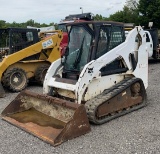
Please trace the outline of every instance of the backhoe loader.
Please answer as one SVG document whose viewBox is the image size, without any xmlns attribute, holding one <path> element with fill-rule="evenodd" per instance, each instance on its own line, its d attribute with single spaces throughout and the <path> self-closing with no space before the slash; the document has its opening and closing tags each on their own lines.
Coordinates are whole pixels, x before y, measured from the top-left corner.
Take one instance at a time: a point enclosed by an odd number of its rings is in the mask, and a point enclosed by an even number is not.
<svg viewBox="0 0 160 154">
<path fill-rule="evenodd" d="M 146 46 L 146 35 L 143 29 L 139 26 L 136 27 L 128 34 L 126 40 L 125 37 L 124 28 L 122 23 L 112 22 L 106 22 L 87 21 L 85 22 L 67 24 L 67 28 L 69 33 L 69 43 L 64 57 L 53 62 L 49 68 L 46 74 L 43 87 L 43 95 L 25 91 L 21 92 L 2 112 L 2 118 L 14 125 L 22 129 L 55 146 L 60 144 L 65 141 L 86 133 L 90 131 L 90 126 L 88 120 L 92 123 L 97 124 L 102 124 L 120 116 L 141 108 L 147 105 L 146 96 L 146 89 L 148 86 L 148 49 Z"/>
<path fill-rule="evenodd" d="M 18 92 L 24 89 L 27 85 L 29 80 L 33 79 L 37 82 L 42 85 L 47 70 L 52 62 L 60 58 L 61 57 L 60 52 L 59 46 L 62 39 L 62 31 L 55 31 L 51 33 L 50 31 L 50 35 L 50 36 L 46 38 L 41 40 L 38 36 L 38 32 L 36 29 L 20 28 L 9 28 L 5 29 L 0 29 L 0 83 L 0 97 L 4 97 L 4 90 L 2 86 L 2 85 L 10 90 L 14 92 Z M 49 33 L 49 32 L 44 32 L 43 34 Z"/>
</svg>

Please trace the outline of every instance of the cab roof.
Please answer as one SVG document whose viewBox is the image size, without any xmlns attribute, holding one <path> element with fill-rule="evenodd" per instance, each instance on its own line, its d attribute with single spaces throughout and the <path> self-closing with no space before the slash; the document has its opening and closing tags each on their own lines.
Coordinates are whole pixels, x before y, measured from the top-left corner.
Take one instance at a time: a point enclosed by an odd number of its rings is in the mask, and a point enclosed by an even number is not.
<svg viewBox="0 0 160 154">
<path fill-rule="evenodd" d="M 80 22 L 76 22 L 68 23 L 67 26 L 76 25 L 90 24 L 97 25 L 113 25 L 120 26 L 124 27 L 124 23 L 120 22 L 108 21 L 82 21 Z"/>
</svg>

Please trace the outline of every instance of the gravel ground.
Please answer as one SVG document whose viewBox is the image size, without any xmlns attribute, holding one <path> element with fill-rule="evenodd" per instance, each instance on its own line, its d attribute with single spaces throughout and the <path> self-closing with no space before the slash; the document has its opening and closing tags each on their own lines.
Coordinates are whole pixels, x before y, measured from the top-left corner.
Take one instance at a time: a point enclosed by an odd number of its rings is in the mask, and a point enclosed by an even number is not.
<svg viewBox="0 0 160 154">
<path fill-rule="evenodd" d="M 91 125 L 91 132 L 78 138 L 68 141 L 59 146 L 54 147 L 25 132 L 18 128 L 7 123 L 0 118 L 0 154 L 63 154 L 159 154 L 160 152 L 160 107 L 159 103 L 160 85 L 159 81 L 160 73 L 160 63 L 156 62 L 150 61 L 149 68 L 149 87 L 147 88 L 148 100 L 148 106 L 146 107 L 126 115 L 111 121 L 107 123 L 100 126 Z M 7 97 L 0 99 L 0 112 L 14 99 L 17 94 L 7 93 Z M 42 88 L 35 86 L 31 86 L 27 89 L 40 93 L 42 93 Z"/>
</svg>

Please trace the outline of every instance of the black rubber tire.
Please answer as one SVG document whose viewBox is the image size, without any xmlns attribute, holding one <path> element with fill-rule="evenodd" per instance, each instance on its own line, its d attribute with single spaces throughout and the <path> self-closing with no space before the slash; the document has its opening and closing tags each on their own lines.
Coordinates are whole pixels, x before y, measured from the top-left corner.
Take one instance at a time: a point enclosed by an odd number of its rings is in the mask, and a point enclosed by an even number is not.
<svg viewBox="0 0 160 154">
<path fill-rule="evenodd" d="M 44 79 L 48 69 L 50 65 L 48 64 L 44 64 L 46 65 L 40 66 L 38 67 L 35 73 L 35 78 L 36 82 L 40 85 L 43 85 Z"/>
<path fill-rule="evenodd" d="M 19 92 L 26 88 L 28 84 L 28 79 L 26 74 L 24 70 L 19 68 L 12 68 L 14 69 L 10 69 L 6 70 L 6 71 L 3 76 L 2 79 L 3 86 L 10 90 L 10 91 L 15 92 Z"/>
</svg>

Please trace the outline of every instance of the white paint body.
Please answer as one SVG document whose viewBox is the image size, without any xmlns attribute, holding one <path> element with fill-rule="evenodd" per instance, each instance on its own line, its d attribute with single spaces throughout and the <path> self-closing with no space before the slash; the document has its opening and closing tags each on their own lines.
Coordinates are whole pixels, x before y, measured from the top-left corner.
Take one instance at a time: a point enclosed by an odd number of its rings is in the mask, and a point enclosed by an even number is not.
<svg viewBox="0 0 160 154">
<path fill-rule="evenodd" d="M 149 39 L 149 42 L 146 41 L 146 46 L 148 53 L 148 57 L 152 57 L 153 53 L 153 43 L 151 35 L 149 32 L 150 31 L 146 31 L 144 32 L 148 35 Z M 129 31 L 125 31 L 125 36 L 126 38 L 129 33 Z"/>
<path fill-rule="evenodd" d="M 48 71 L 45 78 L 43 89 L 44 94 L 50 93 L 49 92 L 50 87 L 52 87 L 58 89 L 61 94 L 67 97 L 74 98 L 76 103 L 81 104 L 82 101 L 86 101 L 96 96 L 104 91 L 104 90 L 109 88 L 121 81 L 127 76 L 134 76 L 138 78 L 141 78 L 146 89 L 148 86 L 148 54 L 149 50 L 146 43 L 146 35 L 144 30 L 139 26 L 135 28 L 131 31 L 130 31 L 126 38 L 125 42 L 114 48 L 102 56 L 97 59 L 92 61 L 85 65 L 83 69 L 80 74 L 79 78 L 76 84 L 71 84 L 55 81 L 54 75 L 56 75 L 58 71 L 61 66 L 61 59 L 56 60 L 58 61 L 53 62 Z M 124 73 L 116 74 L 105 76 L 101 76 L 101 74 L 100 69 L 105 66 L 105 65 L 110 63 L 118 57 L 122 57 L 126 64 L 128 68 L 128 71 Z M 137 56 L 137 65 L 134 71 L 133 72 L 131 61 L 130 62 L 129 56 L 131 53 Z M 137 47 L 137 42 L 135 42 L 135 40 L 138 34 L 141 36 L 141 44 L 138 49 Z M 88 70 L 92 69 L 92 71 Z"/>
</svg>

